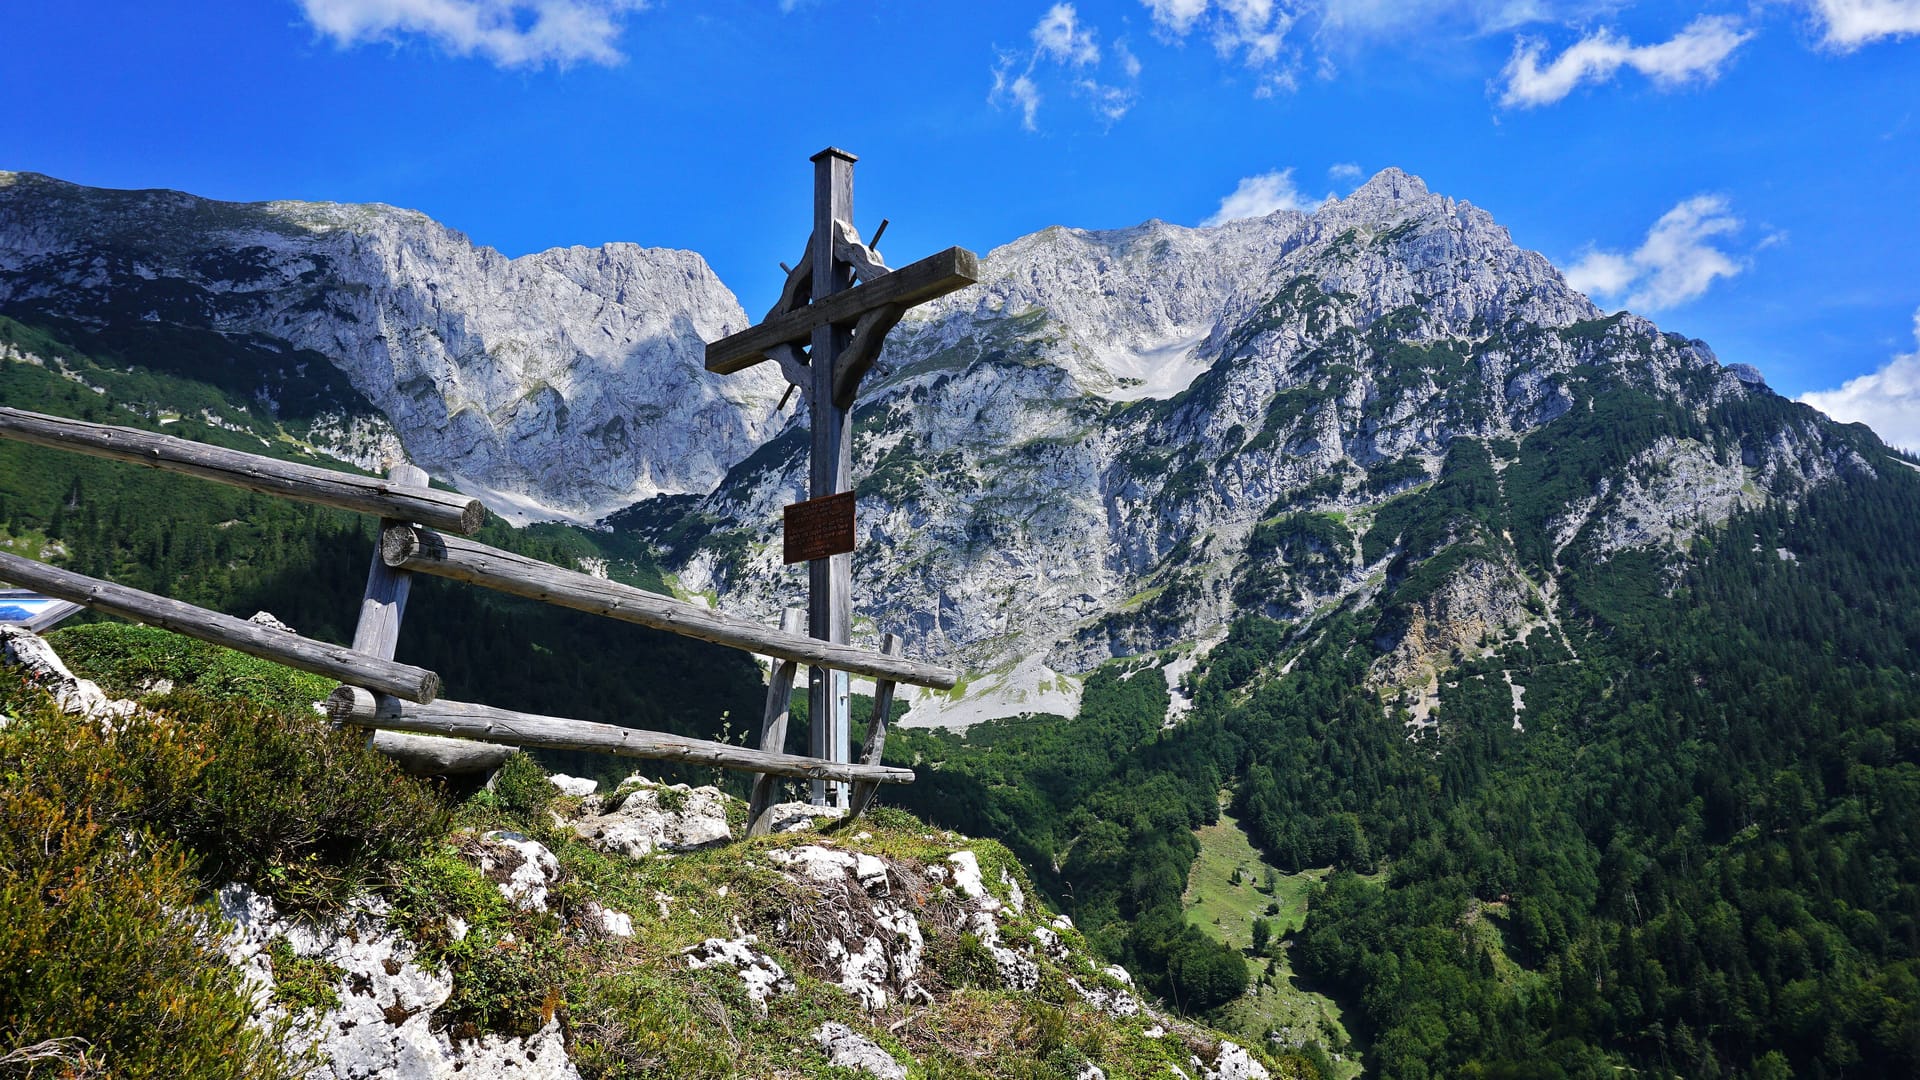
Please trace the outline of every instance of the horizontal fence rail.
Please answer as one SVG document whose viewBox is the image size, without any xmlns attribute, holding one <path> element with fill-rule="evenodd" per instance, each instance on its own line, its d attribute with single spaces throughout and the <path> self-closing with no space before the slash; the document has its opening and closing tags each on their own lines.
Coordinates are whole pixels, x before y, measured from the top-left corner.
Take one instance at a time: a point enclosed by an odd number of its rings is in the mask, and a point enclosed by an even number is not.
<svg viewBox="0 0 1920 1080">
<path fill-rule="evenodd" d="M 384 481 L 137 430 L 0 407 L 0 438 L 159 468 L 266 494 L 378 515 L 383 521 L 352 647 L 325 643 L 0 551 L 0 579 L 105 613 L 169 630 L 340 681 L 326 705 L 335 722 L 373 729 L 374 745 L 413 770 L 435 775 L 493 768 L 509 747 L 564 749 L 713 766 L 763 774 L 754 784 L 753 807 L 762 812 L 773 795 L 771 776 L 855 784 L 854 815 L 865 808 L 878 784 L 912 783 L 914 770 L 880 765 L 886 718 L 896 682 L 948 690 L 958 683 L 958 671 L 902 657 L 899 638 L 888 634 L 882 651 L 823 641 L 800 634 L 801 614 L 791 610 L 779 629 L 463 539 L 487 520 L 478 500 L 429 488 L 425 472 L 409 465 L 398 465 Z M 412 572 L 422 572 L 772 657 L 775 661 L 761 750 L 590 721 L 530 714 L 472 703 L 438 701 L 441 679 L 432 671 L 392 661 Z M 878 706 L 863 762 L 846 763 L 782 753 L 791 682 L 800 663 L 874 678 Z M 956 270 L 938 257 L 881 278 L 892 289 L 943 288 Z"/>
<path fill-rule="evenodd" d="M 380 554 L 389 567 L 450 578 L 521 596 L 765 655 L 870 677 L 948 690 L 958 682 L 958 671 L 854 646 L 829 643 L 636 588 L 421 528 L 398 526 L 383 529 Z"/>
<path fill-rule="evenodd" d="M 264 494 L 418 523 L 463 534 L 473 533 L 486 521 L 487 511 L 480 501 L 468 496 L 280 460 L 155 433 L 40 414 L 8 407 L 0 407 L 0 438 L 147 466 L 219 482 Z"/>
<path fill-rule="evenodd" d="M 444 701 L 421 704 L 384 702 L 368 691 L 345 685 L 333 692 L 327 703 L 329 716 L 337 723 L 538 748 L 593 751 L 631 758 L 666 760 L 800 778 L 848 782 L 911 783 L 915 775 L 913 769 L 859 764 L 846 764 L 607 724 L 530 714 L 478 704 Z"/>
<path fill-rule="evenodd" d="M 126 619 L 159 627 L 302 670 L 365 687 L 417 703 L 431 702 L 440 692 L 440 677 L 432 671 L 358 653 L 347 647 L 310 639 L 287 631 L 274 629 L 163 597 L 86 576 L 7 553 L 0 553 L 0 580 L 33 587 L 45 594 Z"/>
</svg>

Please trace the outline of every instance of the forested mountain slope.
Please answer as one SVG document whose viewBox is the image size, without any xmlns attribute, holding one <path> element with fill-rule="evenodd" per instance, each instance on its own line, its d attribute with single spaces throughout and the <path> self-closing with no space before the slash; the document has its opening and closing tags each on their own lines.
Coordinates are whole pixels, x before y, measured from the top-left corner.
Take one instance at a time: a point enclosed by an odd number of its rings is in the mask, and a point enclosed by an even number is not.
<svg viewBox="0 0 1920 1080">
<path fill-rule="evenodd" d="M 1860 430 L 1838 431 L 1777 397 L 1747 397 L 1692 416 L 1616 386 L 1506 447 L 1456 437 L 1435 482 L 1382 505 L 1357 547 L 1386 527 L 1400 540 L 1376 589 L 1299 621 L 1246 613 L 1190 676 L 1194 711 L 1166 728 L 1163 671 L 1147 659 L 1114 664 L 1090 677 L 1080 715 L 990 722 L 961 735 L 909 732 L 887 749 L 923 772 L 904 799 L 927 814 L 1007 839 L 1094 934 L 1171 996 L 1213 1006 L 1234 990 L 1233 958 L 1183 919 L 1180 900 L 1197 847 L 1191 830 L 1214 819 L 1223 786 L 1240 821 L 1278 869 L 1336 868 L 1287 950 L 1294 970 L 1344 1001 L 1378 1076 L 1609 1076 L 1620 1066 L 1673 1076 L 1884 1076 L 1920 1069 L 1920 594 L 1920 480 Z M 1782 443 L 1809 428 L 1879 468 L 1850 470 L 1694 530 L 1685 547 L 1613 548 L 1591 523 L 1564 548 L 1536 509 L 1542 489 L 1593 490 L 1593 472 L 1662 440 L 1732 448 Z M 1274 524 L 1266 557 L 1278 572 L 1313 572 L 1348 545 L 1339 517 L 1294 515 Z M 1443 635 L 1429 693 L 1388 682 L 1410 639 Z M 1502 576 L 1513 581 L 1510 622 L 1493 618 Z"/>
</svg>

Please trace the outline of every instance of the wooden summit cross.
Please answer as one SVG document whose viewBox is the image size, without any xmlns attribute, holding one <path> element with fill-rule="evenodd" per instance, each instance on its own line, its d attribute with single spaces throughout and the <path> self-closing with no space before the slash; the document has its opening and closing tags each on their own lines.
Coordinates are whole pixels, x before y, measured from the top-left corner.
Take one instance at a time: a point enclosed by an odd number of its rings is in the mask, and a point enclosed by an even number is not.
<svg viewBox="0 0 1920 1080">
<path fill-rule="evenodd" d="M 726 375 L 771 359 L 807 402 L 812 434 L 808 501 L 788 508 L 789 531 L 802 521 L 813 543 L 788 556 L 790 561 L 809 561 L 809 634 L 838 645 L 849 643 L 851 624 L 851 498 L 832 499 L 852 491 L 852 406 L 863 378 L 877 357 L 886 334 L 909 308 L 977 282 L 979 265 L 973 253 L 957 246 L 894 271 L 885 265 L 874 248 L 863 243 L 853 225 L 852 174 L 856 156 L 831 147 L 813 156 L 815 175 L 812 233 L 800 262 L 790 270 L 778 302 L 758 325 L 706 346 L 705 368 Z M 850 696 L 847 673 L 810 668 L 811 755 L 842 763 L 851 761 Z M 847 806 L 847 785 L 834 784 L 834 803 Z M 814 803 L 825 804 L 825 782 L 814 780 Z M 873 234 L 876 246 L 886 223 Z"/>
</svg>

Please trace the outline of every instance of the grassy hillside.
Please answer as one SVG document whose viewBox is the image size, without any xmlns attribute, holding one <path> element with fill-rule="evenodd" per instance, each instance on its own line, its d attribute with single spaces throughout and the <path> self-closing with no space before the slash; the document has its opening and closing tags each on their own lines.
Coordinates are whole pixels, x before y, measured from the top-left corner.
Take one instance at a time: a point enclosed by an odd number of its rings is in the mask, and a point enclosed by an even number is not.
<svg viewBox="0 0 1920 1080">
<path fill-rule="evenodd" d="M 1228 945 L 1243 950 L 1257 973 L 1247 994 L 1217 1009 L 1209 1019 L 1223 1029 L 1256 1040 L 1274 1039 L 1314 1056 L 1327 1076 L 1345 1078 L 1360 1075 L 1362 1058 L 1344 1024 L 1339 1003 L 1302 985 L 1292 967 L 1289 937 L 1304 927 L 1310 893 L 1328 874 L 1327 868 L 1282 874 L 1253 846 L 1238 821 L 1223 809 L 1217 822 L 1195 831 L 1200 850 L 1191 867 L 1183 903 L 1189 922 Z M 1265 930 L 1256 931 L 1255 923 L 1265 923 Z"/>
<path fill-rule="evenodd" d="M 965 916 L 969 903 L 928 876 L 958 849 L 975 853 L 989 893 L 1010 910 L 997 917 L 1000 939 L 1018 947 L 1053 918 L 1035 905 L 1012 912 L 1013 890 L 1034 891 L 1004 847 L 933 830 L 901 811 L 880 811 L 833 835 L 793 834 L 635 862 L 582 842 L 564 822 L 582 810 L 523 755 L 513 757 L 491 787 L 465 796 L 400 774 L 353 733 L 330 730 L 304 703 L 328 688 L 323 681 L 154 631 L 93 625 L 54 636 L 79 668 L 124 694 L 167 672 L 175 688 L 143 698 L 150 712 L 113 727 L 61 713 L 11 667 L 0 672 L 0 979 L 0 1053 L 37 1046 L 40 1060 L 8 1059 L 9 1076 L 291 1078 L 311 1061 L 279 1041 L 359 992 L 347 973 L 287 936 L 271 943 L 272 999 L 283 1020 L 262 1025 L 238 974 L 203 931 L 212 887 L 241 881 L 319 926 L 340 917 L 349 901 L 373 895 L 419 951 L 410 961 L 451 973 L 452 991 L 433 1019 L 457 1041 L 522 1035 L 558 1022 L 583 1077 L 847 1077 L 808 1035 L 827 1022 L 845 1024 L 924 1078 L 1074 1078 L 1090 1060 L 1115 1079 L 1160 1077 L 1218 1049 L 1217 1033 L 1141 1012 L 1124 1017 L 1090 1003 L 1073 985 L 1119 991 L 1072 928 L 1053 928 L 1066 952 L 1029 947 L 1036 973 L 1031 989 L 1009 989 Z M 870 1011 L 834 983 L 832 946 L 865 903 L 780 869 L 774 855 L 813 843 L 878 857 L 888 869 L 891 902 L 912 913 L 925 937 L 919 998 Z M 500 828 L 541 842 L 558 858 L 547 905 L 511 904 L 479 856 L 482 835 Z M 758 1008 L 731 967 L 695 967 L 688 951 L 710 939 L 750 941 L 793 979 Z M 631 937 L 593 930 L 601 906 L 632 915 Z M 1313 1076 L 1309 1061 L 1268 1059 L 1278 1077 Z M 745 811 L 736 800 L 726 810 L 737 828 Z"/>
</svg>

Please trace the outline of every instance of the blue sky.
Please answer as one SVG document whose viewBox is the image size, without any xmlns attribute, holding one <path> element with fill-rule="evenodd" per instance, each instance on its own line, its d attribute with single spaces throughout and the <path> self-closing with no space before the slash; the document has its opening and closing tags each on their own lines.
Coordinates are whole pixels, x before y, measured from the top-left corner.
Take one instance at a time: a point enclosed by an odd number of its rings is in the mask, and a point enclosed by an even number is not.
<svg viewBox="0 0 1920 1080">
<path fill-rule="evenodd" d="M 117 3 L 72 0 L 0 9 L 0 35 L 13 44 L 0 75 L 0 165 L 108 187 L 171 187 L 219 198 L 379 201 L 417 208 L 507 253 L 620 240 L 700 250 L 752 312 L 767 306 L 806 232 L 810 153 L 832 143 L 858 153 L 857 225 L 892 219 L 884 248 L 900 261 L 955 243 L 984 250 L 1050 224 L 1116 228 L 1154 217 L 1185 224 L 1317 201 L 1390 164 L 1423 176 L 1434 190 L 1481 205 L 1610 308 L 1627 306 L 1763 371 L 1774 386 L 1920 447 L 1920 0 L 1760 0 L 1752 4 L 1564 3 L 1555 0 L 1111 0 L 949 3 L 836 0 L 283 0 Z"/>
</svg>

